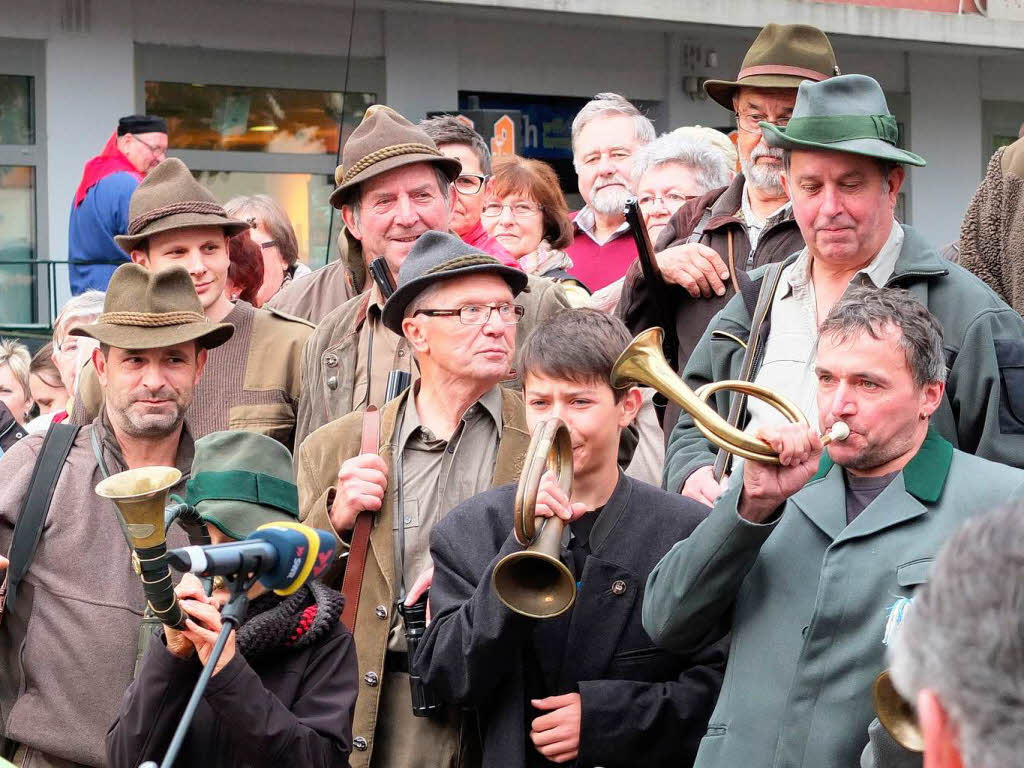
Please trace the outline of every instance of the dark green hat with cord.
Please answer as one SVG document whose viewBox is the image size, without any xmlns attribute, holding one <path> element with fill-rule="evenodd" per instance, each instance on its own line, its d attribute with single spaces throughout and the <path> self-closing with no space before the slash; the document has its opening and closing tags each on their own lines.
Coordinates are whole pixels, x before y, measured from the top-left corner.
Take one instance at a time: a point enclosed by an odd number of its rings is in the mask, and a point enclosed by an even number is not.
<svg viewBox="0 0 1024 768">
<path fill-rule="evenodd" d="M 800 85 L 793 113 L 786 126 L 777 126 L 767 122 L 759 123 L 767 144 L 789 150 L 826 150 L 844 152 L 915 166 L 926 166 L 926 161 L 922 157 L 898 147 L 898 124 L 889 111 L 881 86 L 872 78 L 858 73 L 830 78 L 821 82 L 805 82 Z"/>
<path fill-rule="evenodd" d="M 237 540 L 244 539 L 262 525 L 268 523 L 298 521 L 298 488 L 292 481 L 292 458 L 287 448 L 272 438 L 253 432 L 234 430 L 211 433 L 196 441 L 191 477 L 186 486 L 186 502 L 194 507 L 205 523 L 216 527 L 227 536 Z"/>
</svg>

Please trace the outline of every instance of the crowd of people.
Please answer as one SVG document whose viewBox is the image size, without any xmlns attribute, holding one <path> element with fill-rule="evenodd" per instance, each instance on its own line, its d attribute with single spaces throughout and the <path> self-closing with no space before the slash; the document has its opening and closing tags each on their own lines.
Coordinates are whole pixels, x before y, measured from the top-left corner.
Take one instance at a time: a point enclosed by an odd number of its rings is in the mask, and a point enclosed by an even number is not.
<svg viewBox="0 0 1024 768">
<path fill-rule="evenodd" d="M 284 209 L 265 194 L 218 201 L 168 149 L 167 123 L 155 116 L 123 117 L 101 154 L 86 165 L 70 218 L 71 297 L 54 321 L 53 339 L 34 355 L 13 339 L 0 342 L 0 756 L 23 768 L 128 767 L 162 759 L 204 667 L 212 673 L 177 764 L 402 768 L 585 766 L 992 768 L 1014 764 L 1024 728 L 1024 666 L 1021 649 L 1024 458 L 1024 304 L 1018 252 L 1022 140 L 994 155 L 955 244 L 939 244 L 895 218 L 901 186 L 923 158 L 900 146 L 898 126 L 875 79 L 841 72 L 829 38 L 812 26 L 767 24 L 752 43 L 734 80 L 707 81 L 707 96 L 733 114 L 735 135 L 691 125 L 657 136 L 652 122 L 620 94 L 600 93 L 575 116 L 570 137 L 583 207 L 572 213 L 556 172 L 538 159 L 492 155 L 479 133 L 455 115 L 412 122 L 386 105 L 371 106 L 343 146 L 330 201 L 344 224 L 335 261 L 310 272 Z M 106 477 L 145 467 L 176 468 L 169 490 L 193 515 L 167 530 L 168 547 L 243 540 L 262 525 L 302 523 L 329 533 L 337 552 L 323 576 L 286 595 L 253 584 L 247 610 L 217 659 L 226 587 L 185 574 L 174 588 L 186 621 L 175 626 L 146 601 L 133 527 L 93 488 Z M 761 450 L 733 456 L 677 395 L 678 382 L 624 380 L 618 362 L 636 336 L 659 326 L 666 365 L 692 390 L 733 379 L 769 388 L 797 418 L 731 390 L 712 389 L 706 403 Z M 516 608 L 499 588 L 499 564 L 525 547 L 534 526 L 561 532 L 546 557 L 570 575 L 571 606 L 550 610 Z M 572 463 L 523 491 L 541 436 L 553 434 Z M 872 699 L 873 682 L 887 667 L 909 716 L 898 728 Z M 623 211 L 636 197 L 654 253 L 642 253 Z M 517 587 L 548 600 L 538 578 Z"/>
</svg>

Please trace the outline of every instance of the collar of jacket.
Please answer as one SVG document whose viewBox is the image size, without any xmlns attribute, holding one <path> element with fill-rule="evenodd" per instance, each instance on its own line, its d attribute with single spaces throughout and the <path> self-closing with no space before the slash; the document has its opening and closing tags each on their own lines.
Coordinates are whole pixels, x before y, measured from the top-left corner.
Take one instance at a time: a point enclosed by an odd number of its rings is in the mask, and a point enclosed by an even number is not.
<svg viewBox="0 0 1024 768">
<path fill-rule="evenodd" d="M 590 551 L 595 554 L 601 547 L 608 535 L 615 527 L 622 514 L 626 509 L 631 490 L 631 485 L 628 477 L 620 469 L 617 483 L 611 495 L 605 504 L 594 525 L 590 534 Z"/>
<path fill-rule="evenodd" d="M 730 184 L 710 208 L 711 217 L 706 224 L 705 231 L 710 231 L 727 226 L 736 225 L 746 228 L 745 222 L 737 214 L 741 210 L 743 192 L 746 181 L 743 173 L 738 173 Z M 795 225 L 792 205 L 786 208 L 784 213 L 775 220 L 769 219 L 765 221 L 765 228 L 785 222 L 791 222 Z"/>
<path fill-rule="evenodd" d="M 941 496 L 951 465 L 954 447 L 936 432 L 933 427 L 929 427 L 926 437 L 918 451 L 902 471 L 906 491 L 922 502 L 935 503 Z M 828 453 L 823 452 L 818 471 L 809 483 L 823 479 L 835 465 Z"/>
</svg>

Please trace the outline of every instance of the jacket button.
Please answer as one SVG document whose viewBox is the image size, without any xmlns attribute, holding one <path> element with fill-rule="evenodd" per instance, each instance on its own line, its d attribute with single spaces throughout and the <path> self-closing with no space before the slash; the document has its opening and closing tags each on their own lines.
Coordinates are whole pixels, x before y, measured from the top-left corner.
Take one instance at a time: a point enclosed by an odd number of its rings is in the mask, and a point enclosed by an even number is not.
<svg viewBox="0 0 1024 768">
<path fill-rule="evenodd" d="M 336 390 L 338 386 L 338 376 L 330 376 L 327 380 L 327 384 L 328 388 L 332 390 Z"/>
<path fill-rule="evenodd" d="M 334 368 L 338 366 L 338 359 L 337 355 L 333 354 L 329 354 L 324 357 L 324 363 L 327 367 Z"/>
<path fill-rule="evenodd" d="M 368 747 L 368 744 L 366 739 L 360 736 L 354 738 L 352 744 L 355 749 L 359 751 L 366 751 Z"/>
<path fill-rule="evenodd" d="M 388 617 L 388 611 L 385 605 L 381 604 L 376 607 L 375 611 L 377 618 L 383 620 Z"/>
<path fill-rule="evenodd" d="M 375 687 L 379 684 L 379 679 L 376 673 L 371 671 L 372 672 L 367 672 L 364 676 L 364 680 L 365 684 L 369 687 Z"/>
<path fill-rule="evenodd" d="M 621 580 L 615 580 L 611 586 L 611 590 L 614 595 L 619 596 L 625 593 L 627 588 L 625 581 Z"/>
</svg>

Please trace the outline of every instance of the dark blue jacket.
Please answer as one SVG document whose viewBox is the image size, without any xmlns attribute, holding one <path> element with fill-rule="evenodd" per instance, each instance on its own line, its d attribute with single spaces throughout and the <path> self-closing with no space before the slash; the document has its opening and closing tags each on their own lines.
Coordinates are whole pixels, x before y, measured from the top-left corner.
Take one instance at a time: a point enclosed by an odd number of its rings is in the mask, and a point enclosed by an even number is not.
<svg viewBox="0 0 1024 768">
<path fill-rule="evenodd" d="M 87 262 L 104 261 L 110 264 L 69 264 L 71 295 L 78 295 L 89 289 L 105 291 L 111 276 L 119 264 L 128 261 L 128 255 L 112 240 L 115 235 L 126 233 L 128 227 L 130 198 L 139 183 L 133 175 L 125 172 L 118 172 L 105 177 L 91 187 L 80 205 L 72 208 L 69 225 L 69 262 Z"/>
</svg>

